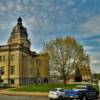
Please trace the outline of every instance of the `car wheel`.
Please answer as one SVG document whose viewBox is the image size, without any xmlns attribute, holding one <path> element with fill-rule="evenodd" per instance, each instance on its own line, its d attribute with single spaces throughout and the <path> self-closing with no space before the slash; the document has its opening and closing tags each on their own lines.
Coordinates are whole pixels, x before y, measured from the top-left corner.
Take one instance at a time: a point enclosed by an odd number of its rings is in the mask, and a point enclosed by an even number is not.
<svg viewBox="0 0 100 100">
<path fill-rule="evenodd" d="M 83 96 L 81 100 L 87 100 L 86 96 Z"/>
<path fill-rule="evenodd" d="M 59 100 L 63 100 L 62 95 L 61 97 L 60 95 Z"/>
<path fill-rule="evenodd" d="M 53 100 L 51 97 L 50 100 Z"/>
</svg>

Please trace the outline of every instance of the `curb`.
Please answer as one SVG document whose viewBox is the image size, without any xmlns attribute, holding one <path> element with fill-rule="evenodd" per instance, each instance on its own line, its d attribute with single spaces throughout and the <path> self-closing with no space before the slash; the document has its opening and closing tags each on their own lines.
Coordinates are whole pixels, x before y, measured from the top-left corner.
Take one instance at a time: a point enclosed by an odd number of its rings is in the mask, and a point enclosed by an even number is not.
<svg viewBox="0 0 100 100">
<path fill-rule="evenodd" d="M 42 96 L 47 97 L 48 95 L 48 93 L 47 92 L 43 93 L 39 92 L 21 92 L 9 91 L 4 91 L 0 90 L 0 95 L 4 95 L 13 96 Z"/>
</svg>

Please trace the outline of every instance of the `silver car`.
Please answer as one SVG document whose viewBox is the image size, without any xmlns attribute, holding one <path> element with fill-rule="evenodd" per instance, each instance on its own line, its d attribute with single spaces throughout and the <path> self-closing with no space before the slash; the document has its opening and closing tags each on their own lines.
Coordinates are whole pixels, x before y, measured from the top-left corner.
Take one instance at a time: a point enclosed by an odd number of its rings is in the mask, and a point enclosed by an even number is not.
<svg viewBox="0 0 100 100">
<path fill-rule="evenodd" d="M 63 88 L 56 88 L 50 91 L 49 92 L 48 96 L 50 100 L 56 100 L 57 99 L 62 100 L 68 97 L 67 96 L 66 94 L 65 96 L 65 92 Z"/>
</svg>

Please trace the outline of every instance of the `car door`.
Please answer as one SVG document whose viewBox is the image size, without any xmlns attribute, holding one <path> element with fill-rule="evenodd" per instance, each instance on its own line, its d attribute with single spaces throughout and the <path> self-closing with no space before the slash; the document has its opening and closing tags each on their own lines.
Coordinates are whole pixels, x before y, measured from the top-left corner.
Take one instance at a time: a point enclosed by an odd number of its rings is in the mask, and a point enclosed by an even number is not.
<svg viewBox="0 0 100 100">
<path fill-rule="evenodd" d="M 91 86 L 90 85 L 87 89 L 87 94 L 89 98 L 94 98 L 96 95 L 96 90 Z"/>
<path fill-rule="evenodd" d="M 62 97 L 66 96 L 65 95 L 64 89 L 60 89 L 59 91 Z"/>
</svg>

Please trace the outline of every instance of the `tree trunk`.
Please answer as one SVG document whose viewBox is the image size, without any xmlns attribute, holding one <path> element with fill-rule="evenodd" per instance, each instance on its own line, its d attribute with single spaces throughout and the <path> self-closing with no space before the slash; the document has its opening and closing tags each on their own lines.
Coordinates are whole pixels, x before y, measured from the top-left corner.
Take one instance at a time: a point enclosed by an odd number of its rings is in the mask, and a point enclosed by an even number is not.
<svg viewBox="0 0 100 100">
<path fill-rule="evenodd" d="M 63 83 L 65 87 L 66 85 L 66 78 L 67 77 L 63 76 Z"/>
</svg>

